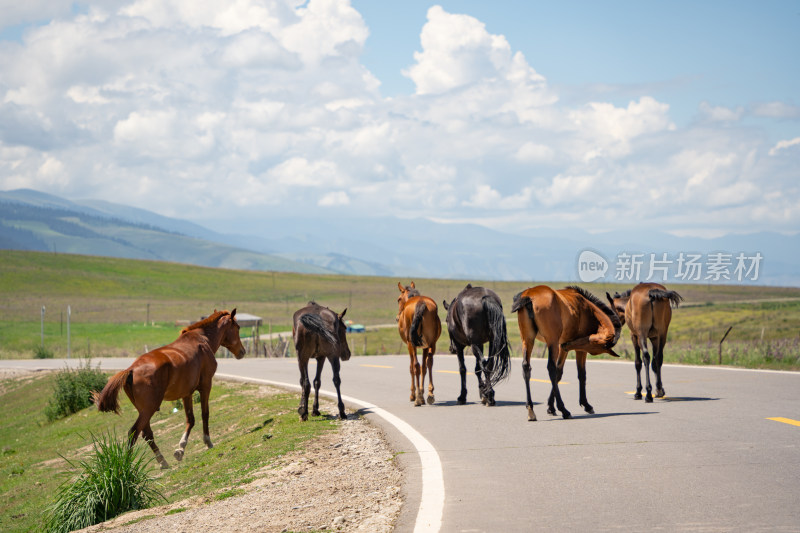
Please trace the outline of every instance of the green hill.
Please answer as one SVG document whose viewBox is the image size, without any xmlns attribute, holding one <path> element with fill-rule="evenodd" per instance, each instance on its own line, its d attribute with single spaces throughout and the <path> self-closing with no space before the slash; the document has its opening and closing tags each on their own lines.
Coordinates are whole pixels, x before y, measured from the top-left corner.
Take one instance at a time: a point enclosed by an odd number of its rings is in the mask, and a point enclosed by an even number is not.
<svg viewBox="0 0 800 533">
<path fill-rule="evenodd" d="M 325 273 L 331 270 L 311 264 L 225 245 L 171 231 L 154 226 L 106 216 L 99 212 L 77 206 L 37 205 L 30 203 L 18 203 L 0 199 L 0 248 L 9 249 L 43 251 L 98 256 L 165 261 L 223 268 L 310 273 Z"/>
</svg>

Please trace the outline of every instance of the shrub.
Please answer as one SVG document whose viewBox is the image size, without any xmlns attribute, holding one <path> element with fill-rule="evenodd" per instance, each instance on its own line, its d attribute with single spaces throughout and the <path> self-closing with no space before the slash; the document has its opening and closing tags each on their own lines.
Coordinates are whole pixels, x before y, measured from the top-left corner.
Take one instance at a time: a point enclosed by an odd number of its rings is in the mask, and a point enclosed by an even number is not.
<svg viewBox="0 0 800 533">
<path fill-rule="evenodd" d="M 76 465 L 68 461 L 72 467 L 80 470 L 77 476 L 61 485 L 56 494 L 56 499 L 44 512 L 45 531 L 56 532 L 66 532 L 84 528 L 110 519 L 127 511 L 147 508 L 160 499 L 166 501 L 150 474 L 150 464 L 154 457 L 147 446 L 141 442 L 129 447 L 127 439 L 118 439 L 116 435 L 106 434 L 98 439 L 92 434 L 94 454 Z"/>
<path fill-rule="evenodd" d="M 37 346 L 34 351 L 34 357 L 37 359 L 51 359 L 55 357 L 53 351 L 43 346 Z"/>
<path fill-rule="evenodd" d="M 91 362 L 87 359 L 85 363 L 73 370 L 68 368 L 57 374 L 53 395 L 50 399 L 45 409 L 45 415 L 50 422 L 66 417 L 91 405 L 91 391 L 101 391 L 107 381 L 107 376 L 97 368 L 91 368 Z"/>
</svg>

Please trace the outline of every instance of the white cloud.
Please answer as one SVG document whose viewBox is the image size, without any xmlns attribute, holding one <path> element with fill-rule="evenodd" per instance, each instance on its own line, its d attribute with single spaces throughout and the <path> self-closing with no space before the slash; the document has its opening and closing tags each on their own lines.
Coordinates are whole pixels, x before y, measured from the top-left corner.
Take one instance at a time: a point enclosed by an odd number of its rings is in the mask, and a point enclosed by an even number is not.
<svg viewBox="0 0 800 533">
<path fill-rule="evenodd" d="M 740 120 L 744 113 L 744 108 L 740 107 L 735 109 L 731 109 L 723 106 L 713 106 L 706 102 L 702 102 L 700 105 L 700 113 L 709 120 L 719 122 L 734 122 Z"/>
<path fill-rule="evenodd" d="M 565 102 L 505 35 L 489 32 L 481 20 L 433 6 L 420 30 L 420 47 L 404 73 L 414 82 L 415 94 L 382 98 L 379 81 L 360 61 L 370 29 L 348 0 L 236 0 L 224 3 L 207 0 L 115 0 L 90 6 L 85 14 L 33 1 L 52 22 L 28 29 L 19 43 L 0 43 L 0 189 L 28 187 L 73 197 L 100 197 L 182 217 L 212 208 L 223 217 L 236 217 L 242 209 L 288 215 L 317 207 L 344 206 L 355 215 L 433 216 L 440 220 L 465 220 L 478 210 L 482 224 L 519 229 L 538 223 L 619 230 L 630 217 L 666 230 L 680 231 L 694 223 L 698 232 L 726 227 L 791 230 L 800 227 L 800 193 L 796 184 L 800 138 L 776 142 L 741 120 L 745 115 L 785 121 L 800 116 L 797 106 L 779 102 L 728 108 L 701 103 L 699 121 L 677 128 L 668 103 L 645 93 L 611 99 L 570 95 Z M 34 11 L 19 8 L 10 15 L 17 21 L 32 20 Z"/>
<path fill-rule="evenodd" d="M 784 150 L 793 146 L 800 145 L 800 137 L 798 137 L 793 139 L 780 141 L 773 147 L 769 151 L 769 155 L 773 156 L 777 155 L 779 151 Z"/>
<path fill-rule="evenodd" d="M 350 199 L 346 192 L 342 191 L 334 191 L 324 195 L 318 202 L 318 206 L 342 206 L 350 204 Z"/>
</svg>

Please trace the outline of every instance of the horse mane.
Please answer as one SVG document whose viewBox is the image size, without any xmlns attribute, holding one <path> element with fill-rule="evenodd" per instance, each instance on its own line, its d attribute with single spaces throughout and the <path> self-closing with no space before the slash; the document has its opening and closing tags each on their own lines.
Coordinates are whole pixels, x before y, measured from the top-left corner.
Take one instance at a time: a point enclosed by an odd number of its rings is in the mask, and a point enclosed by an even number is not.
<svg viewBox="0 0 800 533">
<path fill-rule="evenodd" d="M 567 288 L 575 291 L 595 305 L 605 314 L 609 317 L 616 331 L 619 330 L 622 326 L 617 314 L 598 298 L 594 295 L 581 287 L 572 285 L 574 286 L 568 286 Z"/>
<path fill-rule="evenodd" d="M 231 313 L 226 310 L 220 311 L 216 311 L 208 317 L 188 326 L 183 328 L 180 333 L 181 335 L 189 331 L 197 329 L 202 329 L 211 324 L 216 322 L 221 316 L 226 315 Z"/>
<path fill-rule="evenodd" d="M 621 293 L 615 292 L 613 298 L 616 299 L 620 298 L 621 299 L 629 298 L 631 293 L 631 289 L 629 289 Z"/>
<path fill-rule="evenodd" d="M 408 298 L 414 297 L 416 296 L 420 296 L 421 294 L 418 289 L 414 288 L 412 288 L 409 286 L 405 286 Z"/>
</svg>

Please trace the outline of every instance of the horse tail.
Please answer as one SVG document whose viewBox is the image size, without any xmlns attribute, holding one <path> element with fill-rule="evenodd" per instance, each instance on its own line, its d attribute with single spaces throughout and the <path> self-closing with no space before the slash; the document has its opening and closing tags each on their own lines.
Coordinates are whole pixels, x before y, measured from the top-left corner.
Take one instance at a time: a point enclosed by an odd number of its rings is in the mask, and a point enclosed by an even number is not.
<svg viewBox="0 0 800 533">
<path fill-rule="evenodd" d="M 118 415 L 120 407 L 118 399 L 119 391 L 126 383 L 131 384 L 133 370 L 129 368 L 115 374 L 110 378 L 101 392 L 93 391 L 91 392 L 93 402 L 101 412 L 114 412 Z"/>
<path fill-rule="evenodd" d="M 678 307 L 680 303 L 684 299 L 675 291 L 671 290 L 651 289 L 649 292 L 649 298 L 651 303 L 655 301 L 669 301 L 673 307 Z"/>
<path fill-rule="evenodd" d="M 510 368 L 510 354 L 506 323 L 502 308 L 495 300 L 485 295 L 482 299 L 482 306 L 487 316 L 492 337 L 490 345 L 490 352 L 488 364 L 490 368 L 490 373 L 489 380 L 493 386 L 497 384 L 509 376 Z"/>
<path fill-rule="evenodd" d="M 422 331 L 422 324 L 423 316 L 427 308 L 425 301 L 419 300 L 415 307 L 410 332 L 410 338 L 412 343 L 415 347 L 419 347 L 423 346 Z"/>
<path fill-rule="evenodd" d="M 322 338 L 330 344 L 335 346 L 337 341 L 337 340 L 333 333 L 327 328 L 325 323 L 320 315 L 308 313 L 301 316 L 299 320 L 306 329 Z"/>
</svg>

